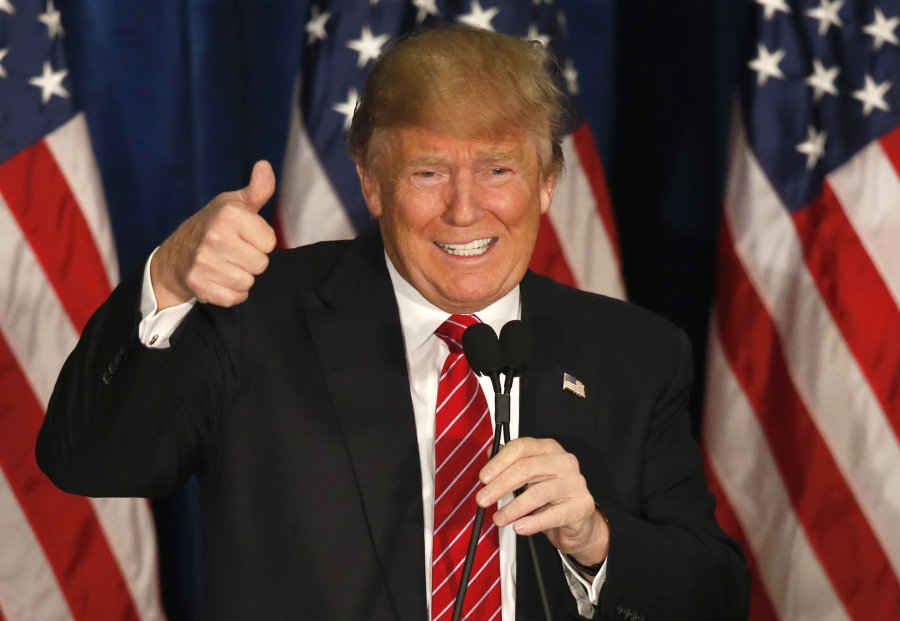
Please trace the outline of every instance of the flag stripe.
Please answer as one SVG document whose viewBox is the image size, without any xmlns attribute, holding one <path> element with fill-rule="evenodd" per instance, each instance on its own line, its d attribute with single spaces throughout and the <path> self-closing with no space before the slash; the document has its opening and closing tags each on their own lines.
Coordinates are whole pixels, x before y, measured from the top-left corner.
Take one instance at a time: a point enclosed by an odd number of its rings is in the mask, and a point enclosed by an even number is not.
<svg viewBox="0 0 900 621">
<path fill-rule="evenodd" d="M 859 151 L 851 160 L 828 176 L 829 183 L 857 233 L 861 242 L 871 257 L 892 295 L 896 305 L 900 305 L 900 218 L 900 178 L 895 167 L 887 157 L 880 143 L 876 141 Z"/>
<path fill-rule="evenodd" d="M 117 257 L 113 234 L 99 173 L 94 157 L 84 112 L 78 114 L 45 137 L 45 143 L 52 154 L 76 201 L 93 238 L 96 249 L 102 258 L 109 283 L 118 283 L 119 277 Z"/>
<path fill-rule="evenodd" d="M 746 550 L 758 568 L 755 583 L 764 585 L 767 597 L 756 596 L 752 601 L 754 621 L 773 618 L 791 619 L 842 620 L 848 617 L 829 579 L 822 570 L 818 558 L 794 509 L 774 455 L 770 452 L 758 414 L 754 411 L 727 361 L 723 346 L 725 337 L 714 319 L 710 339 L 707 380 L 709 412 L 727 409 L 729 417 L 709 416 L 704 420 L 703 439 L 713 472 L 740 524 L 740 532 L 746 535 Z M 767 604 L 778 611 L 777 618 Z"/>
<path fill-rule="evenodd" d="M 883 136 L 879 140 L 885 155 L 890 162 L 894 170 L 900 174 L 900 128 L 896 128 Z"/>
<path fill-rule="evenodd" d="M 0 238 L 5 239 L 0 249 L 0 289 L 7 293 L 0 300 L 0 330 L 7 335 L 8 343 L 42 409 L 46 408 L 58 372 L 77 339 L 77 335 L 45 273 L 0 195 Z M 111 551 L 131 590 L 143 618 L 156 619 L 163 617 L 158 588 L 155 541 L 150 510 L 144 500 L 120 499 L 105 500 L 91 499 L 90 503 L 96 514 L 94 528 L 108 539 Z M 77 288 L 62 292 L 74 299 L 78 296 Z"/>
<path fill-rule="evenodd" d="M 900 588 L 885 554 L 818 431 L 813 425 L 808 413 L 790 379 L 791 375 L 774 325 L 734 251 L 729 225 L 726 221 L 720 240 L 719 284 L 728 282 L 731 295 L 718 297 L 716 317 L 720 327 L 721 343 L 726 359 L 758 419 L 799 520 L 836 591 L 853 618 L 876 618 L 882 611 L 891 609 L 900 599 Z M 849 572 L 845 569 L 858 564 L 867 567 L 869 572 Z M 746 334 L 753 334 L 753 339 L 744 339 Z M 758 481 L 759 486 L 772 481 Z"/>
<path fill-rule="evenodd" d="M 6 336 L 9 345 L 41 406 L 45 409 L 57 376 L 67 356 L 76 344 L 77 336 L 44 272 L 0 194 L 0 196 L 0 257 L 0 291 L 5 292 L 0 298 L 0 329 Z"/>
<path fill-rule="evenodd" d="M 597 171 L 582 169 L 581 154 L 572 135 L 563 139 L 562 148 L 568 167 L 566 173 L 558 183 L 551 208 L 547 214 L 559 241 L 559 247 L 575 279 L 575 283 L 579 288 L 620 298 L 624 298 L 624 287 L 619 273 L 617 251 L 601 217 L 603 212 L 597 198 L 598 191 L 594 187 L 603 183 L 602 178 L 591 178 Z M 582 129 L 581 142 L 591 138 Z M 596 168 L 591 159 L 587 162 Z"/>
<path fill-rule="evenodd" d="M 106 275 L 106 268 L 94 244 L 93 237 L 75 200 L 50 151 L 43 142 L 39 142 L 0 164 L 0 191 L 37 256 L 77 330 L 81 330 L 95 309 L 110 292 L 111 287 Z"/>
<path fill-rule="evenodd" d="M 793 217 L 807 266 L 830 313 L 872 388 L 896 434 L 900 433 L 900 384 L 900 312 L 851 226 L 830 187 L 827 183 L 820 197 L 805 208 L 794 213 Z"/>
<path fill-rule="evenodd" d="M 754 549 L 750 545 L 748 539 L 728 498 L 714 471 L 710 466 L 712 460 L 708 453 L 704 453 L 704 458 L 707 466 L 706 471 L 710 491 L 716 498 L 716 518 L 721 527 L 733 536 L 735 540 L 744 552 L 747 563 L 751 573 L 749 611 L 749 618 L 759 621 L 775 620 L 778 618 L 768 594 L 758 577 L 760 573 L 759 567 L 756 562 Z M 742 446 L 741 451 L 746 450 Z"/>
<path fill-rule="evenodd" d="M 286 248 L 332 239 L 347 239 L 355 236 L 355 230 L 350 219 L 320 162 L 302 121 L 299 100 L 299 81 L 295 88 L 290 118 L 288 140 L 283 169 L 277 214 L 277 228 L 280 235 L 280 243 Z"/>
<path fill-rule="evenodd" d="M 560 242 L 552 222 L 546 214 L 541 217 L 541 222 L 537 237 L 534 251 L 530 263 L 530 269 L 541 274 L 548 276 L 564 284 L 577 287 L 576 279 L 562 250 Z M 555 197 L 554 202 L 559 200 Z"/>
<path fill-rule="evenodd" d="M 606 177 L 590 125 L 583 120 L 575 130 L 571 136 L 577 155 L 577 159 L 567 153 L 567 161 L 577 162 L 590 185 L 597 211 L 603 224 L 603 228 L 610 247 L 617 262 L 621 260 L 621 254 L 615 221 L 607 186 Z"/>
<path fill-rule="evenodd" d="M 0 362 L 5 369 L 0 379 L 0 411 L 17 412 L 17 417 L 0 416 L 0 456 L 11 487 L 19 501 L 58 578 L 75 619 L 110 619 L 123 620 L 139 618 L 127 586 L 87 499 L 59 492 L 39 470 L 34 458 L 34 442 L 43 417 L 42 410 L 21 374 L 17 372 L 14 358 L 4 338 L 0 337 Z M 54 521 L 42 516 L 55 515 Z"/>
<path fill-rule="evenodd" d="M 900 485 L 885 485 L 900 469 L 900 446 L 880 404 L 835 324 L 803 261 L 803 251 L 793 222 L 765 177 L 752 153 L 743 146 L 743 134 L 736 128 L 732 168 L 725 207 L 726 234 L 733 234 L 734 250 L 761 304 L 767 322 L 770 317 L 777 334 L 780 360 L 785 360 L 784 378 L 771 371 L 772 356 L 761 356 L 756 362 L 774 384 L 767 391 L 776 398 L 783 383 L 799 398 L 802 411 L 808 414 L 871 525 L 894 569 L 900 574 L 900 530 L 896 529 L 897 509 L 900 505 Z M 739 322 L 749 314 L 734 305 Z M 741 208 L 741 200 L 751 200 L 753 209 Z M 731 284 L 720 280 L 720 291 L 727 291 Z M 749 347 L 759 347 L 755 340 Z"/>
<path fill-rule="evenodd" d="M 0 620 L 5 616 L 11 620 L 26 619 L 68 621 L 72 619 L 71 612 L 48 560 L 11 488 L 0 463 L 0 531 L 3 535 L 3 552 L 0 557 Z"/>
</svg>

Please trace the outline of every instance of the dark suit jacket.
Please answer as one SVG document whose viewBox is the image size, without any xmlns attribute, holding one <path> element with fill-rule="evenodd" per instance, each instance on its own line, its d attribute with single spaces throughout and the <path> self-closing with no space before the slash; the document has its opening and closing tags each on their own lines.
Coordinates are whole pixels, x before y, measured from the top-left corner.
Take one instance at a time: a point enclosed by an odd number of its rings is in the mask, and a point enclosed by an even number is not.
<svg viewBox="0 0 900 621">
<path fill-rule="evenodd" d="M 201 478 L 207 557 L 204 617 L 211 619 L 424 620 L 426 612 L 420 467 L 399 315 L 377 232 L 350 242 L 334 242 L 276 253 L 245 303 L 231 309 L 197 305 L 178 330 L 168 350 L 147 350 L 136 341 L 140 279 L 122 284 L 96 313 L 60 375 L 38 443 L 38 461 L 46 473 L 65 491 L 95 496 L 155 496 L 168 493 L 194 473 Z M 521 284 L 523 317 L 534 329 L 535 361 L 521 384 L 520 434 L 554 438 L 577 457 L 594 498 L 607 514 L 612 532 L 608 579 L 602 593 L 599 619 L 727 620 L 745 617 L 748 576 L 738 548 L 719 530 L 685 411 L 691 373 L 687 339 L 668 323 L 634 306 L 568 288 L 530 273 Z M 556 619 L 577 618 L 557 554 L 542 535 L 537 537 L 539 554 Z M 531 564 L 521 540 L 517 560 L 517 619 L 542 619 Z M 561 389 L 564 370 L 584 381 L 587 397 L 583 400 Z"/>
</svg>

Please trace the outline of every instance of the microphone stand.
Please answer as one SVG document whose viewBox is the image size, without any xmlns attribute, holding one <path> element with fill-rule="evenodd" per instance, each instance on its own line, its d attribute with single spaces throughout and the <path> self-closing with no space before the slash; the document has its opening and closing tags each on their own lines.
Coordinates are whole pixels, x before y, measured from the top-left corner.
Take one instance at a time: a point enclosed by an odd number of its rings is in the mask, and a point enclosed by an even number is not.
<svg viewBox="0 0 900 621">
<path fill-rule="evenodd" d="M 511 390 L 513 381 L 517 374 L 515 369 L 507 367 L 505 375 L 505 391 L 501 391 L 498 370 L 489 373 L 495 393 L 495 426 L 494 437 L 490 456 L 493 458 L 499 450 L 502 432 L 506 442 L 510 442 L 510 431 L 509 427 L 510 417 Z M 476 513 L 472 528 L 459 588 L 454 605 L 452 621 L 460 621 L 469 579 L 473 566 L 476 549 L 485 515 L 485 508 L 479 506 Z M 546 621 L 552 621 L 548 599 L 542 575 L 539 568 L 536 550 L 532 536 L 528 535 L 527 539 Z M 522 492 L 524 488 L 514 491 L 516 497 Z"/>
</svg>

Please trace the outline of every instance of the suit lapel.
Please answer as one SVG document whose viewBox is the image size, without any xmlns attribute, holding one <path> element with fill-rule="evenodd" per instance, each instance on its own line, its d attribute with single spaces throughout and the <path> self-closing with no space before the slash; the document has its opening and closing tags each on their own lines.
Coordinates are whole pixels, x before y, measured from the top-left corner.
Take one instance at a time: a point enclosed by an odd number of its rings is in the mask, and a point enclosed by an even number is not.
<svg viewBox="0 0 900 621">
<path fill-rule="evenodd" d="M 356 240 L 319 291 L 328 308 L 319 315 L 310 318 L 310 329 L 328 389 L 344 434 L 359 486 L 380 568 L 399 620 L 420 620 L 426 615 L 420 462 L 402 333 L 396 302 L 384 262 L 382 246 L 377 234 L 367 233 Z"/>
</svg>

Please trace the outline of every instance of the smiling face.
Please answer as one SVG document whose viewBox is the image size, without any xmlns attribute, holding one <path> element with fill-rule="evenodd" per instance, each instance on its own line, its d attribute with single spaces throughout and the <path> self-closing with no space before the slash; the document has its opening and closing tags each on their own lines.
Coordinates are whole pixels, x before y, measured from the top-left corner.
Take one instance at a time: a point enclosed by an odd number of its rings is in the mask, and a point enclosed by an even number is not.
<svg viewBox="0 0 900 621">
<path fill-rule="evenodd" d="M 424 128 L 401 128 L 388 131 L 369 169 L 357 167 L 369 211 L 379 222 L 386 251 L 397 272 L 433 304 L 450 313 L 469 313 L 481 310 L 513 289 L 524 276 L 534 247 L 541 215 L 549 209 L 556 179 L 542 177 L 535 140 L 524 131 L 498 139 L 473 139 L 454 137 Z"/>
</svg>

